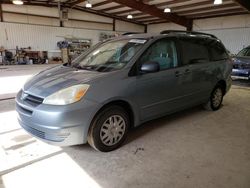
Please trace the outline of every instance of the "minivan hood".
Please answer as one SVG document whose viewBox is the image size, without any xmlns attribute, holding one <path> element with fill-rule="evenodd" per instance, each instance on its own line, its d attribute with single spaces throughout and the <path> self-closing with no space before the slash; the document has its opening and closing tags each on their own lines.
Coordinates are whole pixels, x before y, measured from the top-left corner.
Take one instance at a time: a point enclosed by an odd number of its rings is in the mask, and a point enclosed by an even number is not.
<svg viewBox="0 0 250 188">
<path fill-rule="evenodd" d="M 83 70 L 79 70 L 75 68 L 64 66 L 56 66 L 56 67 L 48 69 L 39 73 L 39 74 L 35 76 L 25 84 L 23 90 L 28 93 L 37 96 L 44 98 L 64 88 L 83 83 L 87 83 L 92 80 L 101 76 L 106 73 L 102 73 L 93 71 Z"/>
</svg>

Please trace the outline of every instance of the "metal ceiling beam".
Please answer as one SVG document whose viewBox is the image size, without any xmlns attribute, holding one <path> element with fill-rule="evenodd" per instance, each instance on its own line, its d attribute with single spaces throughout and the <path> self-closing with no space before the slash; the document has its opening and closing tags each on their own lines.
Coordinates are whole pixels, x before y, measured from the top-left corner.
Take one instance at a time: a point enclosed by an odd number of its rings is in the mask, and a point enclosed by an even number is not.
<svg viewBox="0 0 250 188">
<path fill-rule="evenodd" d="M 247 12 L 238 12 L 234 13 L 229 13 L 218 15 L 214 15 L 206 16 L 195 18 L 195 19 L 199 20 L 200 19 L 215 18 L 229 16 L 241 15 L 250 14 Z"/>
<path fill-rule="evenodd" d="M 233 0 L 236 2 L 249 11 L 250 11 L 250 1 L 248 0 Z"/>
<path fill-rule="evenodd" d="M 179 14 L 183 14 L 183 15 L 191 13 L 200 12 L 204 13 L 212 11 L 220 10 L 221 11 L 227 10 L 229 8 L 242 8 L 240 7 L 236 4 L 232 3 L 233 4 L 227 4 L 223 5 L 223 4 L 211 7 L 208 7 L 193 9 L 181 11 L 176 12 Z M 243 8 L 242 9 L 243 11 Z"/>
<path fill-rule="evenodd" d="M 169 14 L 164 13 L 162 9 L 158 9 L 156 6 L 152 5 L 145 4 L 137 1 L 131 0 L 112 0 L 112 1 L 131 8 L 141 11 L 141 12 L 149 14 L 156 17 L 161 18 L 186 27 L 190 27 L 191 22 L 192 21 L 184 17 L 178 16 L 177 14 L 171 13 L 167 13 Z M 176 1 L 178 0 L 174 0 Z"/>
<path fill-rule="evenodd" d="M 228 15 L 234 13 L 241 13 L 243 14 L 247 11 L 243 10 L 240 6 L 240 8 L 234 8 L 221 11 L 222 10 L 213 11 L 205 13 L 196 13 L 187 15 L 187 17 L 195 19 L 197 18 L 204 17 L 214 16 L 215 17 L 221 15 L 227 16 Z"/>
<path fill-rule="evenodd" d="M 156 24 L 169 23 L 168 21 L 157 21 L 155 22 L 146 23 L 149 25 L 152 24 Z"/>
<path fill-rule="evenodd" d="M 92 5 L 93 9 L 94 8 L 105 5 L 113 2 L 110 0 L 106 0 L 101 2 L 100 2 Z"/>
<path fill-rule="evenodd" d="M 136 24 L 143 25 L 143 26 L 146 25 L 142 23 L 134 20 L 124 18 L 124 17 L 117 16 L 111 13 L 106 13 L 99 10 L 88 9 L 83 7 L 77 6 L 75 6 L 74 9 L 83 11 L 95 14 L 102 16 L 108 17 L 110 18 L 114 18 L 118 20 L 124 21 Z"/>
<path fill-rule="evenodd" d="M 112 14 L 105 13 L 98 10 L 88 9 L 84 7 L 76 6 L 72 7 L 68 4 L 62 4 L 62 7 L 69 8 L 73 8 L 73 9 L 82 11 L 95 14 L 97 15 L 106 17 L 111 18 L 115 18 L 115 19 L 128 22 L 144 26 L 146 25 L 142 23 L 134 20 L 124 18 L 124 17 L 117 16 Z M 45 2 L 33 3 L 24 2 L 24 5 L 38 6 L 51 7 L 57 7 L 59 6 L 55 3 L 47 4 L 47 2 L 43 1 Z M 4 1 L 0 3 L 2 4 L 12 4 L 12 2 L 8 0 L 2 0 Z"/>
<path fill-rule="evenodd" d="M 166 6 L 174 4 L 183 3 L 187 2 L 191 2 L 191 0 L 171 0 L 173 1 L 158 3 L 159 4 L 155 3 L 157 4 L 152 4 L 159 7 L 162 6 Z"/>
<path fill-rule="evenodd" d="M 3 22 L 3 17 L 2 4 L 0 2 L 0 22 Z"/>
<path fill-rule="evenodd" d="M 157 19 L 155 18 L 159 19 L 159 18 L 152 16 L 143 16 L 145 17 L 133 18 L 138 21 L 143 20 L 150 18 L 150 19 L 153 18 Z"/>
<path fill-rule="evenodd" d="M 122 5 L 116 5 L 118 6 L 114 6 L 103 9 L 99 9 L 100 11 L 104 11 L 104 12 L 113 10 L 123 8 L 126 6 Z"/>
<path fill-rule="evenodd" d="M 180 8 L 178 7 L 188 8 L 194 6 L 198 6 L 210 4 L 213 5 L 213 1 L 211 0 L 204 1 L 195 3 L 190 0 L 173 0 L 171 1 L 165 2 L 153 4 L 154 5 L 158 7 L 165 6 L 173 5 L 173 7 L 177 7 Z M 183 3 L 187 3 L 185 2 L 190 2 L 189 4 L 179 5 L 175 6 L 175 4 Z M 228 2 L 232 0 L 230 0 L 223 0 L 223 2 Z"/>
<path fill-rule="evenodd" d="M 133 9 L 129 9 L 127 10 L 120 11 L 112 12 L 112 13 L 117 15 L 127 13 L 129 13 L 137 10 Z"/>
<path fill-rule="evenodd" d="M 84 2 L 87 0 L 77 0 L 74 2 L 70 3 L 70 5 L 71 7 Z"/>
<path fill-rule="evenodd" d="M 190 8 L 190 9 L 194 10 L 192 9 L 199 9 L 200 6 L 204 6 L 209 7 L 207 6 L 211 7 L 215 7 L 213 3 L 213 2 L 210 1 L 212 0 L 209 0 L 205 1 L 194 3 L 182 5 L 174 6 L 172 9 L 171 7 L 172 11 L 176 11 Z M 224 0 L 223 3 L 223 5 L 226 5 L 225 2 L 232 2 L 229 0 Z M 157 7 L 157 4 L 156 5 Z"/>
</svg>

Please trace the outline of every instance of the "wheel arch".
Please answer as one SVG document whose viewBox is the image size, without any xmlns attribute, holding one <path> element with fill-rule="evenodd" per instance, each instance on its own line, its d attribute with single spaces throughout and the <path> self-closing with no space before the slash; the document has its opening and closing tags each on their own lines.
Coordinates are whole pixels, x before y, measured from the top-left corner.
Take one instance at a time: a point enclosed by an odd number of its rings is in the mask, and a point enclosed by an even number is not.
<svg viewBox="0 0 250 188">
<path fill-rule="evenodd" d="M 128 113 L 130 122 L 130 128 L 134 127 L 136 124 L 136 118 L 135 118 L 136 116 L 134 110 L 132 106 L 128 101 L 121 99 L 117 99 L 109 101 L 102 105 L 99 109 L 95 114 L 92 120 L 92 122 L 99 113 L 106 108 L 113 105 L 119 106 L 121 107 Z"/>
<path fill-rule="evenodd" d="M 226 87 L 227 89 L 226 81 L 224 80 L 219 80 L 217 83 L 217 85 L 219 85 L 222 87 L 223 91 L 223 95 L 227 94 L 226 93 Z"/>
</svg>

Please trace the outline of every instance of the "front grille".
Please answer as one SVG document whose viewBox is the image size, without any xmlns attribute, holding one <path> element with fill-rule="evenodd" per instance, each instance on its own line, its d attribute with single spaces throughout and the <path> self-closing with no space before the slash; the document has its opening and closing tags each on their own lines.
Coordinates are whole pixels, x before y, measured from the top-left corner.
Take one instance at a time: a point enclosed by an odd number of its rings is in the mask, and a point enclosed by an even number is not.
<svg viewBox="0 0 250 188">
<path fill-rule="evenodd" d="M 43 100 L 44 99 L 30 94 L 26 94 L 26 95 L 23 100 L 28 103 L 32 105 L 32 106 L 36 106 L 42 104 Z"/>
<path fill-rule="evenodd" d="M 25 130 L 33 135 L 43 139 L 45 139 L 45 133 L 41 131 L 31 127 L 24 125 L 22 125 L 22 126 Z"/>
<path fill-rule="evenodd" d="M 23 112 L 21 113 L 31 116 L 32 115 L 32 111 L 23 107 L 18 104 L 16 104 L 16 106 L 19 112 Z"/>
</svg>

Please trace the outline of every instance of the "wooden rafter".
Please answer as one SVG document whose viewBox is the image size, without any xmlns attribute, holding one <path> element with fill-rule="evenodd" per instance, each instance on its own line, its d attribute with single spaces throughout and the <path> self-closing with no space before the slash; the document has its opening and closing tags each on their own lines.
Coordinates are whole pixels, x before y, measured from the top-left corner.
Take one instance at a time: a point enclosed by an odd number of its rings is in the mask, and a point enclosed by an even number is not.
<svg viewBox="0 0 250 188">
<path fill-rule="evenodd" d="M 190 27 L 191 20 L 189 20 L 184 17 L 179 16 L 173 13 L 170 13 L 166 14 L 160 9 L 159 9 L 153 5 L 150 5 L 146 4 L 133 0 L 114 0 L 112 1 L 128 7 L 138 10 L 144 13 L 146 13 L 159 18 L 167 20 L 172 22 L 186 27 Z"/>
</svg>

